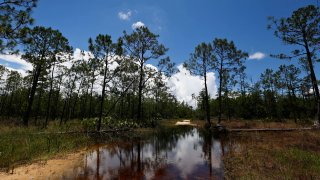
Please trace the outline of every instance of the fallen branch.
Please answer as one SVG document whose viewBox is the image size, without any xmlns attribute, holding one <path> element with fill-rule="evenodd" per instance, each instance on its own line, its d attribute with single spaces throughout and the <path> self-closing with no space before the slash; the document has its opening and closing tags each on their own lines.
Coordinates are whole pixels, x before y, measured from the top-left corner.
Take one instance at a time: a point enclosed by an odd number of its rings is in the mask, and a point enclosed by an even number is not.
<svg viewBox="0 0 320 180">
<path fill-rule="evenodd" d="M 59 132 L 44 132 L 32 133 L 35 134 L 83 134 L 81 133 L 90 134 L 94 134 L 109 133 L 114 133 L 121 132 L 132 131 L 132 129 L 128 128 L 124 128 L 126 129 L 116 129 L 110 130 L 94 131 L 75 131 Z"/>
<path fill-rule="evenodd" d="M 297 131 L 312 130 L 316 130 L 316 129 L 309 127 L 311 128 L 266 128 L 250 129 L 229 129 L 226 131 L 233 132 L 248 132 L 263 131 Z"/>
</svg>

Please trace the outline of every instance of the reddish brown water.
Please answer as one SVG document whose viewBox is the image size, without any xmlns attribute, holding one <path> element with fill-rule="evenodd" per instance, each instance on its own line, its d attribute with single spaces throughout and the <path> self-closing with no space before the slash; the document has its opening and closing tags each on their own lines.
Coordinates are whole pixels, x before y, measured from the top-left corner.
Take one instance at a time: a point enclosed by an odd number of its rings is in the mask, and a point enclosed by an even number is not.
<svg viewBox="0 0 320 180">
<path fill-rule="evenodd" d="M 223 164 L 221 159 L 226 148 L 222 148 L 224 143 L 220 140 L 215 138 L 210 134 L 204 132 L 200 132 L 196 129 L 186 129 L 177 131 L 160 132 L 149 138 L 147 140 L 121 141 L 104 146 L 100 146 L 86 154 L 83 163 L 80 167 L 76 167 L 71 173 L 66 173 L 63 177 L 67 179 L 224 179 Z"/>
</svg>

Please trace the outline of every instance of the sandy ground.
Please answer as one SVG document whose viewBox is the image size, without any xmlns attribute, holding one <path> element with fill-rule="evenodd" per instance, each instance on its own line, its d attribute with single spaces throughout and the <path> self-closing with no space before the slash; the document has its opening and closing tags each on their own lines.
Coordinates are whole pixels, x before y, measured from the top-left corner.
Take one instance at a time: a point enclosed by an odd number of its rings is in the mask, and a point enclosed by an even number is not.
<svg viewBox="0 0 320 180">
<path fill-rule="evenodd" d="M 0 179 L 3 180 L 20 180 L 41 179 L 61 179 L 62 177 L 62 173 L 63 173 L 69 170 L 72 171 L 74 167 L 82 162 L 83 158 L 84 151 L 79 152 L 67 155 L 61 158 L 59 158 L 48 160 L 44 162 L 39 162 L 28 165 L 21 166 L 14 169 L 12 174 L 8 173 L 0 172 Z"/>
<path fill-rule="evenodd" d="M 179 126 L 182 125 L 196 126 L 198 126 L 196 124 L 192 124 L 190 120 L 185 120 L 181 121 L 177 121 L 175 125 Z"/>
</svg>

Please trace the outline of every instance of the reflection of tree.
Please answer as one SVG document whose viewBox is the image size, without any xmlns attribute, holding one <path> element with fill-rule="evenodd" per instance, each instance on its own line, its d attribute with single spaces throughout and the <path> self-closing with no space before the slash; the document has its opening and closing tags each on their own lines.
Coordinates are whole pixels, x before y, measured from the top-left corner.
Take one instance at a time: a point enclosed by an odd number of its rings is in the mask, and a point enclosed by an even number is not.
<svg viewBox="0 0 320 180">
<path fill-rule="evenodd" d="M 209 176 L 213 178 L 223 178 L 223 171 L 223 167 L 221 167 L 218 169 L 213 169 L 213 158 L 213 154 L 215 154 L 219 156 L 219 153 L 215 151 L 221 151 L 221 153 L 222 157 L 225 153 L 225 145 L 224 140 L 225 142 L 225 136 L 218 135 L 213 133 L 212 131 L 208 131 L 208 130 L 203 129 L 199 131 L 200 138 L 201 136 L 200 143 L 202 146 L 202 150 L 204 154 L 204 159 L 208 162 Z M 217 147 L 221 149 L 214 149 L 214 152 L 212 152 L 212 150 L 214 147 L 214 142 L 219 142 L 219 147 Z M 221 169 L 222 169 L 222 170 L 218 170 Z"/>
<path fill-rule="evenodd" d="M 96 151 L 97 156 L 96 159 L 97 164 L 96 165 L 96 179 L 100 179 L 101 178 L 99 174 L 100 168 L 100 152 L 99 147 Z"/>
<path fill-rule="evenodd" d="M 88 162 L 86 167 L 84 177 L 86 178 L 93 174 L 93 178 L 124 179 L 138 179 L 159 178 L 174 178 L 172 179 L 182 178 L 184 171 L 182 168 L 175 163 L 168 162 L 168 158 L 172 158 L 172 156 L 177 156 L 176 152 L 174 152 L 181 140 L 185 140 L 196 135 L 197 131 L 184 127 L 182 128 L 170 128 L 155 132 L 154 135 L 144 140 L 140 138 L 135 138 L 128 142 L 120 141 L 101 148 L 100 151 L 96 151 L 94 156 L 89 156 L 92 162 L 96 163 L 96 165 L 89 164 Z M 212 157 L 212 148 L 214 140 L 211 134 L 212 133 L 200 132 L 200 142 L 193 145 L 193 148 L 197 149 L 196 147 L 200 145 L 204 154 L 204 158 L 207 163 L 203 164 L 194 163 L 194 172 L 187 172 L 189 175 L 200 174 L 207 176 L 213 174 Z M 200 153 L 196 149 L 193 153 Z M 100 160 L 95 160 L 94 158 L 98 158 Z"/>
<path fill-rule="evenodd" d="M 199 132 L 202 138 L 200 141 L 200 144 L 202 144 L 202 148 L 204 155 L 204 159 L 208 162 L 209 176 L 212 177 L 212 146 L 213 136 L 211 131 L 205 130 L 204 130 L 199 131 Z"/>
</svg>

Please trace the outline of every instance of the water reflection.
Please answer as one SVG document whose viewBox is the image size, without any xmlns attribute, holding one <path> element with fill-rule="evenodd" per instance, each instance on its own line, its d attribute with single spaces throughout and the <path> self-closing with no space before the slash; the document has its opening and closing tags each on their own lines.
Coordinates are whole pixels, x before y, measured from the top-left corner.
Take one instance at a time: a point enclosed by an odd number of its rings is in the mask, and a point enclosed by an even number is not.
<svg viewBox="0 0 320 180">
<path fill-rule="evenodd" d="M 66 178 L 89 179 L 200 179 L 223 179 L 224 175 L 223 170 L 223 164 L 221 158 L 225 150 L 227 150 L 224 146 L 223 139 L 214 138 L 211 133 L 194 129 L 180 129 L 182 128 L 158 132 L 147 140 L 136 139 L 130 142 L 120 142 L 97 148 L 86 155 L 82 167 L 75 168 L 72 174 L 64 177 Z"/>
</svg>

